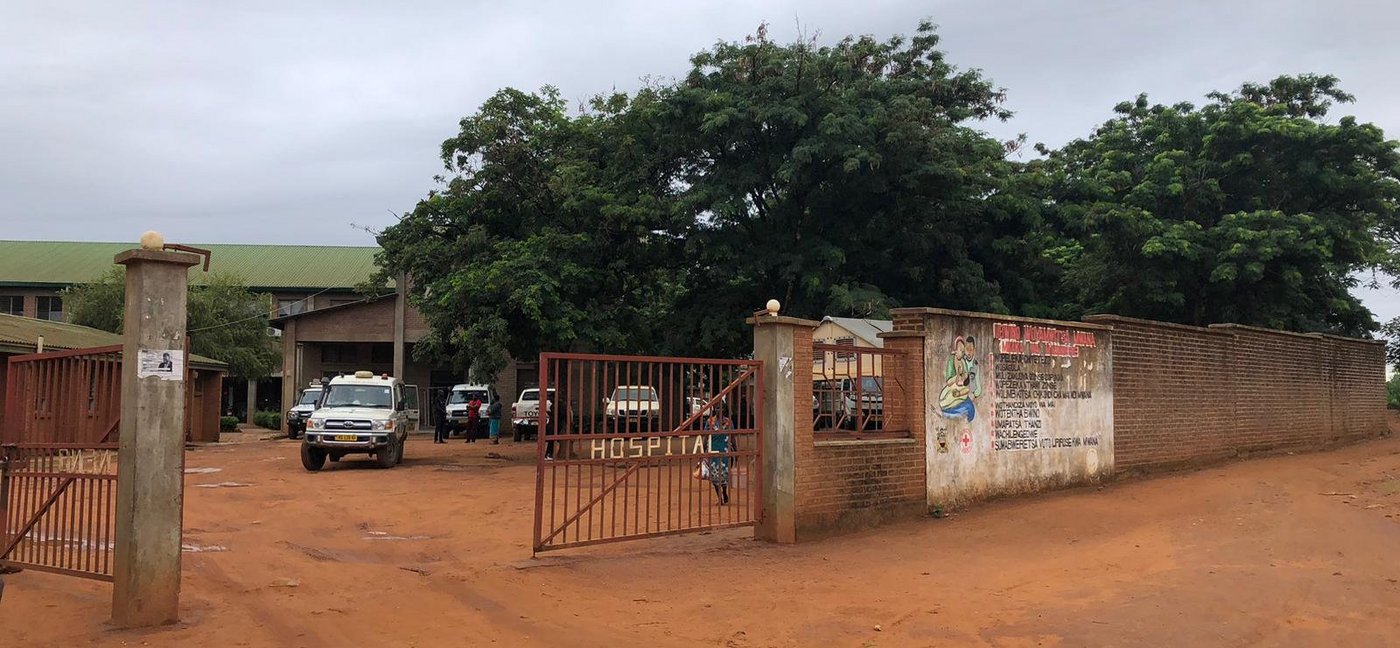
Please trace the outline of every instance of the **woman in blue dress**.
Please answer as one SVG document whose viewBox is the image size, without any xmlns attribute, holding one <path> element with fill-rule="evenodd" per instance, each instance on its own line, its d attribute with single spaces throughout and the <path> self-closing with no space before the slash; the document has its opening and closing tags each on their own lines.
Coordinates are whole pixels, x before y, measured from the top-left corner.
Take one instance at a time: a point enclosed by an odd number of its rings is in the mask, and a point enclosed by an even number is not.
<svg viewBox="0 0 1400 648">
<path fill-rule="evenodd" d="M 731 443 L 728 431 L 733 429 L 732 421 L 716 408 L 711 413 L 705 425 L 705 430 L 710 431 L 708 449 L 710 453 L 722 455 L 705 459 L 709 480 L 716 493 L 717 498 L 721 504 L 727 504 L 729 500 L 728 489 L 728 482 L 730 463 L 729 457 L 723 455 L 731 450 Z"/>
</svg>

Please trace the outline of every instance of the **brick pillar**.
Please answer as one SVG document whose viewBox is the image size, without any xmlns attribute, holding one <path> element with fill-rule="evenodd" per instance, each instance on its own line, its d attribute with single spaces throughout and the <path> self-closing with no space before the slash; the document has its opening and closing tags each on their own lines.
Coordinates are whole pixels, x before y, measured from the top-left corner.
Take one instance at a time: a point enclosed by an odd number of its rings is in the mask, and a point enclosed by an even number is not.
<svg viewBox="0 0 1400 648">
<path fill-rule="evenodd" d="M 799 431 L 805 429 L 810 438 L 811 351 L 812 334 L 818 322 L 778 316 L 759 315 L 747 321 L 754 326 L 754 358 L 763 361 L 763 406 L 760 415 L 763 422 L 763 470 L 762 517 L 755 529 L 755 538 L 782 543 L 796 542 L 796 468 L 798 447 L 811 446 L 809 437 L 804 445 L 796 438 Z M 807 419 L 804 427 L 801 417 Z"/>
<path fill-rule="evenodd" d="M 893 389 L 903 388 L 898 395 L 887 395 L 886 403 L 897 400 L 895 408 L 887 408 L 885 412 L 885 428 L 890 429 L 907 429 L 918 439 L 924 439 L 926 402 L 924 365 L 924 337 L 922 333 L 895 332 L 881 335 L 886 349 L 903 352 L 899 355 L 886 359 L 886 393 Z"/>
</svg>

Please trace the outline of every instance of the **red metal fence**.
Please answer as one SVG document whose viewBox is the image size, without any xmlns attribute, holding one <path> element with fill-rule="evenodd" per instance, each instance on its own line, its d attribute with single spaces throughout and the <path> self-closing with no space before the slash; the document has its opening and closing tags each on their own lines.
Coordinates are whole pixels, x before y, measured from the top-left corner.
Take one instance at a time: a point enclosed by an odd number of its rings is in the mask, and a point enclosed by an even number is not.
<svg viewBox="0 0 1400 648">
<path fill-rule="evenodd" d="M 897 414 L 905 404 L 905 390 L 899 379 L 901 362 L 905 361 L 902 351 L 845 345 L 813 344 L 812 399 L 814 433 L 846 433 L 861 436 L 899 436 L 909 433 L 907 422 Z"/>
<path fill-rule="evenodd" d="M 115 440 L 120 420 L 121 345 L 9 357 L 5 387 L 4 418 L 0 428 L 0 443 L 103 443 Z"/>
<path fill-rule="evenodd" d="M 22 443 L 4 445 L 0 465 L 0 565 L 53 572 L 111 581 L 117 483 L 117 444 Z"/>
<path fill-rule="evenodd" d="M 540 358 L 540 393 L 546 395 L 538 445 L 534 550 L 541 551 L 718 528 L 752 525 L 761 518 L 762 467 L 762 404 L 761 361 L 546 353 Z"/>
</svg>

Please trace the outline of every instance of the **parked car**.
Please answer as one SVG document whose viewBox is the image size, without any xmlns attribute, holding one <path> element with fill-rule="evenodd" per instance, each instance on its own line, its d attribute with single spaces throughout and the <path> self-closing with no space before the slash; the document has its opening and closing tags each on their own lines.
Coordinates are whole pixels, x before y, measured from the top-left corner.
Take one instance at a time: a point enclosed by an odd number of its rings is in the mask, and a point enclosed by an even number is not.
<svg viewBox="0 0 1400 648">
<path fill-rule="evenodd" d="M 401 462 L 408 432 L 417 422 L 417 388 L 389 375 L 376 375 L 369 371 L 357 371 L 354 375 L 332 378 L 326 386 L 321 405 L 309 419 L 301 448 L 301 457 L 304 468 L 309 471 L 320 471 L 328 457 L 333 463 L 348 454 L 371 454 L 380 468 L 389 468 Z"/>
<path fill-rule="evenodd" d="M 449 433 L 463 432 L 480 436 L 485 428 L 492 395 L 494 391 L 489 385 L 458 384 L 452 387 L 448 395 L 446 407 L 446 421 Z M 481 404 L 478 412 L 479 430 L 467 430 L 470 419 L 468 411 L 468 404 L 474 399 L 479 400 Z"/>
<path fill-rule="evenodd" d="M 531 388 L 522 391 L 516 401 L 512 406 L 513 440 L 518 442 L 529 436 L 533 437 L 538 435 L 540 427 L 539 411 L 540 407 L 539 388 Z M 550 387 L 547 391 L 547 397 L 545 407 L 546 414 L 545 421 L 547 422 L 556 390 Z"/>
<path fill-rule="evenodd" d="M 313 383 L 308 387 L 302 390 L 296 404 L 287 412 L 286 417 L 289 439 L 297 439 L 305 431 L 307 421 L 315 410 L 323 390 L 320 383 Z"/>
<path fill-rule="evenodd" d="M 831 380 L 820 380 L 813 383 L 814 401 L 814 429 L 880 429 L 883 424 L 883 381 L 881 377 L 865 376 L 858 378 L 847 378 Z M 857 394 L 857 385 L 859 385 L 859 398 Z"/>
<path fill-rule="evenodd" d="M 604 407 L 605 427 L 618 430 L 637 428 L 649 430 L 659 430 L 660 424 L 661 404 L 655 389 L 649 386 L 628 386 L 617 386 L 610 396 L 604 399 Z"/>
</svg>

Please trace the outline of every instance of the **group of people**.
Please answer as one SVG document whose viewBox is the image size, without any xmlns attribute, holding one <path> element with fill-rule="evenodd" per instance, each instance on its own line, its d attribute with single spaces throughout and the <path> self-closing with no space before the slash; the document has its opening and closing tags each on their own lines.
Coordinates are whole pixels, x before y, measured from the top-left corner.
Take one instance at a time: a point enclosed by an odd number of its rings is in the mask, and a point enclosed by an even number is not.
<svg viewBox="0 0 1400 648">
<path fill-rule="evenodd" d="M 479 397 L 473 396 L 467 405 L 466 443 L 473 443 L 477 440 L 481 426 L 481 409 L 483 404 Z M 448 423 L 447 406 L 447 397 L 435 398 L 434 410 L 436 414 L 435 434 L 434 443 L 446 444 L 450 434 Z M 492 444 L 499 444 L 502 407 L 499 398 L 492 396 L 487 409 L 488 436 Z"/>
</svg>

